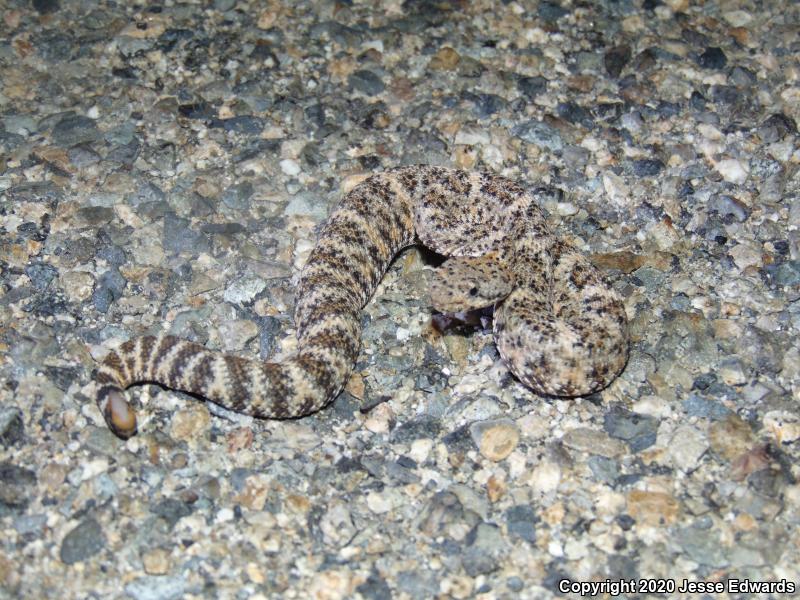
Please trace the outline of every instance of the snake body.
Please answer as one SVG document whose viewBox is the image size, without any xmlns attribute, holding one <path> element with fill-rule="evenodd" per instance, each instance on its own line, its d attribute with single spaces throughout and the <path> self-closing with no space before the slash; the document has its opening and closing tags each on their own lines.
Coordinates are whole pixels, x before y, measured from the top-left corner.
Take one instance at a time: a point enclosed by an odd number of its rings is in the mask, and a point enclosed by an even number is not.
<svg viewBox="0 0 800 600">
<path fill-rule="evenodd" d="M 152 382 L 198 395 L 237 412 L 264 418 L 300 417 L 319 410 L 335 398 L 347 382 L 360 349 L 361 310 L 370 299 L 394 256 L 403 248 L 418 242 L 449 258 L 434 273 L 431 289 L 432 306 L 443 311 L 458 311 L 495 305 L 494 336 L 501 357 L 523 383 L 542 395 L 580 396 L 605 388 L 624 368 L 628 354 L 627 319 L 621 299 L 580 252 L 552 234 L 534 197 L 514 182 L 493 175 L 429 166 L 411 166 L 372 175 L 351 190 L 326 222 L 300 276 L 294 318 L 297 334 L 297 352 L 282 362 L 265 362 L 224 354 L 170 335 L 137 337 L 110 351 L 94 374 L 97 403 L 110 429 L 121 438 L 129 438 L 137 429 L 135 413 L 125 399 L 124 390 L 135 383 Z"/>
</svg>

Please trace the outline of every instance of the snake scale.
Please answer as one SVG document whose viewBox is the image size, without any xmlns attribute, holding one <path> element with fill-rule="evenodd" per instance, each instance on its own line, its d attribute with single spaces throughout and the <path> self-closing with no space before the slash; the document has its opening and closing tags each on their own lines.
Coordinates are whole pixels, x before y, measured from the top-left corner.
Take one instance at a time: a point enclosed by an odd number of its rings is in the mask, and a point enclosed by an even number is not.
<svg viewBox="0 0 800 600">
<path fill-rule="evenodd" d="M 265 362 L 224 354 L 170 335 L 137 337 L 110 351 L 94 374 L 97 403 L 110 429 L 122 439 L 137 433 L 136 416 L 122 392 L 135 383 L 154 382 L 170 388 L 194 393 L 234 411 L 264 418 L 300 417 L 318 410 L 333 400 L 346 384 L 359 353 L 361 333 L 360 312 L 373 294 L 394 256 L 405 247 L 418 242 L 449 258 L 435 271 L 430 291 L 432 307 L 444 311 L 459 311 L 494 306 L 494 336 L 500 355 L 519 380 L 540 394 L 571 397 L 588 394 L 606 387 L 624 368 L 628 354 L 627 320 L 622 301 L 582 253 L 552 233 L 533 195 L 514 182 L 494 175 L 430 166 L 409 166 L 371 175 L 351 190 L 328 218 L 300 276 L 294 318 L 297 335 L 296 353 L 281 362 Z"/>
</svg>

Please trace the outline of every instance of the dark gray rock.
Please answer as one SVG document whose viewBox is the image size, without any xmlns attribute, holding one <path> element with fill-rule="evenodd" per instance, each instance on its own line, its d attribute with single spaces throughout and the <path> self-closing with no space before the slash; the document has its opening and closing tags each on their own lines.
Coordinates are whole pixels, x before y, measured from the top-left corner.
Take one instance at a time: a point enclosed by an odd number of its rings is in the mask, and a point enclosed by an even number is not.
<svg viewBox="0 0 800 600">
<path fill-rule="evenodd" d="M 482 574 L 492 573 L 500 567 L 501 558 L 504 548 L 504 541 L 497 526 L 487 523 L 480 523 L 469 533 L 465 541 L 469 545 L 462 555 L 462 565 L 466 573 L 472 577 Z"/>
<path fill-rule="evenodd" d="M 631 59 L 631 47 L 624 44 L 608 49 L 604 55 L 604 65 L 609 76 L 615 79 L 619 77 L 623 69 Z"/>
<path fill-rule="evenodd" d="M 797 126 L 794 119 L 782 113 L 775 113 L 766 119 L 758 129 L 758 134 L 765 143 L 770 143 L 778 141 L 782 139 L 787 135 L 797 133 Z"/>
<path fill-rule="evenodd" d="M 533 98 L 545 92 L 547 88 L 547 79 L 541 76 L 534 76 L 530 77 L 526 76 L 524 77 L 520 77 L 517 81 L 517 88 L 523 95 L 529 98 Z"/>
<path fill-rule="evenodd" d="M 191 514 L 194 511 L 192 506 L 180 500 L 172 498 L 166 498 L 158 503 L 150 509 L 151 512 L 163 518 L 166 522 L 170 531 L 180 519 Z"/>
<path fill-rule="evenodd" d="M 392 594 L 391 590 L 385 579 L 376 572 L 371 572 L 366 581 L 356 587 L 356 591 L 364 598 L 368 600 L 392 600 Z"/>
<path fill-rule="evenodd" d="M 593 455 L 588 458 L 587 463 L 591 470 L 595 478 L 599 481 L 606 483 L 611 484 L 616 480 L 619 475 L 619 464 L 613 459 L 597 455 Z"/>
<path fill-rule="evenodd" d="M 93 295 L 93 303 L 96 309 L 102 313 L 106 313 L 112 303 L 123 296 L 125 287 L 127 282 L 116 266 L 101 275 L 98 280 Z"/>
<path fill-rule="evenodd" d="M 625 441 L 630 447 L 632 452 L 638 452 L 652 446 L 655 442 L 659 421 L 654 417 L 638 414 L 618 406 L 614 406 L 604 417 L 604 429 L 610 436 Z"/>
<path fill-rule="evenodd" d="M 800 260 L 788 260 L 766 266 L 764 271 L 769 281 L 778 286 L 793 286 L 800 285 Z"/>
<path fill-rule="evenodd" d="M 518 124 L 512 128 L 512 134 L 527 142 L 547 149 L 554 152 L 558 152 L 562 151 L 564 144 L 560 132 L 550 125 L 541 121 L 531 120 L 526 122 Z"/>
<path fill-rule="evenodd" d="M 505 513 L 506 523 L 509 533 L 518 537 L 532 544 L 536 542 L 536 524 L 539 520 L 531 506 L 526 504 L 512 506 Z"/>
<path fill-rule="evenodd" d="M 662 161 L 655 159 L 640 159 L 638 160 L 634 160 L 631 164 L 633 173 L 639 177 L 652 177 L 657 175 L 666 167 Z"/>
<path fill-rule="evenodd" d="M 223 193 L 222 198 L 222 203 L 233 209 L 240 210 L 247 210 L 250 205 L 250 199 L 254 192 L 254 185 L 249 181 L 245 181 L 228 187 Z"/>
<path fill-rule="evenodd" d="M 86 560 L 103 550 L 106 545 L 106 538 L 100 525 L 93 517 L 87 517 L 66 535 L 62 542 L 60 550 L 60 558 L 62 562 L 69 565 Z"/>
<path fill-rule="evenodd" d="M 17 407 L 12 406 L 0 407 L 0 445 L 5 448 L 15 445 L 23 439 L 24 435 L 24 425 L 22 413 Z"/>
<path fill-rule="evenodd" d="M 69 148 L 80 144 L 90 143 L 101 139 L 101 133 L 97 128 L 95 121 L 87 117 L 79 115 L 71 115 L 63 118 L 53 127 L 52 134 L 53 140 L 56 145 L 66 148 Z"/>
<path fill-rule="evenodd" d="M 708 47 L 697 59 L 697 64 L 703 68 L 719 70 L 724 68 L 727 63 L 727 58 L 724 52 L 718 47 Z"/>
<path fill-rule="evenodd" d="M 385 85 L 379 76 L 370 70 L 363 69 L 353 72 L 348 78 L 348 83 L 349 87 L 370 96 L 377 95 L 384 91 Z"/>
<path fill-rule="evenodd" d="M 682 403 L 683 408 L 687 415 L 715 420 L 720 420 L 725 418 L 731 414 L 730 410 L 719 402 L 694 394 L 690 394 L 688 398 Z"/>
<path fill-rule="evenodd" d="M 573 102 L 562 102 L 557 105 L 556 110 L 557 115 L 567 121 L 574 124 L 583 126 L 590 129 L 594 124 L 591 114 L 584 108 Z"/>
<path fill-rule="evenodd" d="M 688 527 L 677 531 L 676 540 L 685 554 L 691 559 L 702 565 L 706 565 L 710 567 L 724 567 L 728 562 L 724 553 L 724 548 L 719 539 L 719 534 L 700 527 Z"/>
<path fill-rule="evenodd" d="M 31 281 L 34 288 L 41 291 L 46 289 L 54 278 L 57 277 L 58 273 L 57 269 L 51 265 L 39 263 L 40 264 L 32 264 L 25 267 L 24 271 Z"/>
<path fill-rule="evenodd" d="M 461 95 L 473 104 L 473 111 L 476 117 L 480 119 L 486 118 L 504 109 L 507 104 L 506 100 L 498 95 L 485 93 L 475 94 L 467 92 Z"/>
<path fill-rule="evenodd" d="M 538 4 L 538 14 L 541 19 L 548 22 L 554 22 L 566 15 L 569 14 L 569 10 L 562 7 L 557 3 L 548 1 L 545 1 Z"/>
<path fill-rule="evenodd" d="M 220 128 L 228 132 L 233 132 L 248 135 L 257 135 L 261 133 L 265 126 L 265 119 L 249 115 L 243 115 L 224 119 L 212 119 L 210 123 L 210 128 Z"/>
<path fill-rule="evenodd" d="M 397 576 L 397 588 L 415 599 L 433 598 L 439 593 L 439 582 L 434 573 L 430 571 L 417 570 L 400 572 Z"/>
<path fill-rule="evenodd" d="M 182 252 L 188 252 L 194 256 L 198 254 L 209 250 L 209 243 L 205 235 L 190 228 L 188 219 L 179 217 L 173 213 L 168 213 L 164 218 L 164 225 L 162 243 L 165 251 L 172 254 L 178 254 Z"/>
<path fill-rule="evenodd" d="M 35 10 L 40 14 L 50 14 L 56 12 L 60 9 L 60 0 L 32 0 L 32 5 Z"/>
</svg>

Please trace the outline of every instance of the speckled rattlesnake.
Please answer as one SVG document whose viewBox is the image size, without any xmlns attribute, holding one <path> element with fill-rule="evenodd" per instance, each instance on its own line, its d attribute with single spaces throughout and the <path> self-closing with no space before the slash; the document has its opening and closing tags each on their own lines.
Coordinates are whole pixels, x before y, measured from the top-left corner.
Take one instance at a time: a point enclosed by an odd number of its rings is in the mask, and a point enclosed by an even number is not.
<svg viewBox="0 0 800 600">
<path fill-rule="evenodd" d="M 496 176 L 430 166 L 412 166 L 372 175 L 349 192 L 328 220 L 301 274 L 294 315 L 298 341 L 296 353 L 280 364 L 226 355 L 172 336 L 149 336 L 132 339 L 109 353 L 95 373 L 98 405 L 111 430 L 124 439 L 136 433 L 136 416 L 124 398 L 123 390 L 134 383 L 153 382 L 199 395 L 235 411 L 261 417 L 276 418 L 299 417 L 318 410 L 335 398 L 347 381 L 360 349 L 360 311 L 371 297 L 396 252 L 418 241 L 448 258 L 435 272 L 431 290 L 433 307 L 449 312 L 495 305 L 494 335 L 500 354 L 516 377 L 537 392 L 560 396 L 579 396 L 606 387 L 624 367 L 628 353 L 627 319 L 621 300 L 583 255 L 551 233 L 533 197 L 516 184 Z"/>
</svg>

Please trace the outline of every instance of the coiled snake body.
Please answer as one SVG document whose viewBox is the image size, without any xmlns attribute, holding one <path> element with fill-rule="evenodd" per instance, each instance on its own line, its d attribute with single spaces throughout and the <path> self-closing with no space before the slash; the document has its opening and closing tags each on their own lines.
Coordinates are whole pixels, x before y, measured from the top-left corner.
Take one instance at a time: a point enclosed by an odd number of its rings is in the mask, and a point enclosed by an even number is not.
<svg viewBox="0 0 800 600">
<path fill-rule="evenodd" d="M 265 418 L 299 417 L 317 411 L 333 400 L 346 384 L 359 352 L 361 332 L 360 311 L 371 297 L 391 261 L 402 248 L 418 242 L 449 258 L 435 272 L 431 288 L 432 305 L 442 311 L 459 311 L 495 305 L 494 336 L 501 357 L 523 383 L 542 395 L 577 396 L 603 389 L 622 371 L 628 356 L 627 319 L 621 300 L 580 252 L 552 234 L 532 195 L 515 183 L 493 175 L 429 166 L 412 166 L 372 175 L 349 192 L 327 221 L 301 273 L 294 316 L 298 339 L 296 352 L 282 363 L 264 362 L 224 354 L 170 335 L 133 338 L 108 354 L 93 376 L 97 384 L 97 403 L 110 429 L 123 439 L 136 433 L 136 418 L 122 391 L 134 383 L 151 382 L 199 395 L 234 411 Z"/>
</svg>

